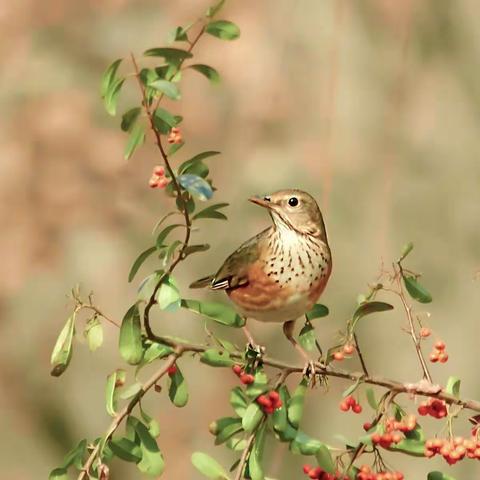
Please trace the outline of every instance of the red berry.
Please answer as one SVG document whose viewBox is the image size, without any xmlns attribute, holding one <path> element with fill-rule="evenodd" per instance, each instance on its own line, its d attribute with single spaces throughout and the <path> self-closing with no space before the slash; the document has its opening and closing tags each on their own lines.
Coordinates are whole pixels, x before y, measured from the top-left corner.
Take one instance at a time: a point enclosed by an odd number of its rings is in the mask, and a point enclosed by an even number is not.
<svg viewBox="0 0 480 480">
<path fill-rule="evenodd" d="M 170 377 L 174 375 L 177 371 L 177 366 L 174 364 L 168 368 L 167 372 Z"/>
<path fill-rule="evenodd" d="M 232 367 L 233 372 L 237 375 L 241 375 L 243 371 L 242 367 L 239 365 L 237 364 Z"/>
<path fill-rule="evenodd" d="M 345 412 L 349 410 L 350 406 L 349 405 L 346 401 L 342 401 L 340 404 L 340 410 Z"/>
<path fill-rule="evenodd" d="M 434 346 L 436 350 L 442 351 L 444 350 L 446 346 L 444 342 L 442 341 L 437 341 Z"/>
<path fill-rule="evenodd" d="M 352 407 L 352 411 L 357 414 L 361 413 L 362 412 L 362 408 L 360 404 L 356 404 Z"/>
<path fill-rule="evenodd" d="M 365 422 L 363 425 L 363 429 L 366 431 L 370 430 L 372 426 L 373 425 L 369 422 Z"/>
<path fill-rule="evenodd" d="M 306 465 L 303 465 L 303 471 L 306 475 L 307 474 L 312 470 L 312 466 L 308 464 L 304 464 Z"/>
<path fill-rule="evenodd" d="M 241 383 L 248 385 L 248 384 L 252 384 L 254 381 L 254 375 L 244 373 L 240 375 L 240 379 Z"/>
<path fill-rule="evenodd" d="M 272 402 L 271 401 L 268 397 L 264 395 L 260 395 L 256 400 L 258 404 L 265 407 L 269 407 L 272 406 Z"/>
<path fill-rule="evenodd" d="M 354 397 L 350 395 L 351 396 L 346 397 L 345 400 L 345 401 L 349 407 L 352 407 L 357 404 L 357 403 Z"/>
<path fill-rule="evenodd" d="M 160 177 L 164 176 L 165 172 L 165 170 L 163 166 L 155 166 L 153 170 L 153 174 L 159 177 Z"/>
<path fill-rule="evenodd" d="M 353 353 L 355 349 L 353 345 L 351 344 L 345 344 L 343 348 L 343 352 L 348 355 L 352 354 Z"/>
<path fill-rule="evenodd" d="M 419 415 L 424 416 L 426 416 L 428 414 L 429 410 L 427 406 L 428 405 L 426 405 L 422 403 L 418 408 L 418 411 Z"/>
<path fill-rule="evenodd" d="M 439 357 L 437 352 L 432 352 L 429 356 L 429 358 L 430 362 L 435 363 L 438 361 Z"/>
<path fill-rule="evenodd" d="M 280 397 L 277 391 L 273 390 L 271 391 L 270 391 L 268 395 L 270 399 L 274 404 L 278 402 L 280 398 Z"/>
</svg>

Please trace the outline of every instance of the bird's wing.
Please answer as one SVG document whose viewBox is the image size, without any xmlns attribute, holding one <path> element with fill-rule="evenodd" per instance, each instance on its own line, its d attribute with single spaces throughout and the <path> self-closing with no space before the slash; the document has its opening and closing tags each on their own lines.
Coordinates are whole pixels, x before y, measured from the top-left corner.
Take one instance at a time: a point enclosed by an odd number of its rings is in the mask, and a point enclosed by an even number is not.
<svg viewBox="0 0 480 480">
<path fill-rule="evenodd" d="M 231 289 L 239 286 L 244 285 L 248 282 L 248 267 L 258 259 L 259 255 L 271 229 L 270 227 L 244 243 L 233 253 L 228 257 L 215 275 L 206 277 L 195 282 L 191 286 L 191 288 L 199 288 L 209 286 L 214 290 Z"/>
</svg>

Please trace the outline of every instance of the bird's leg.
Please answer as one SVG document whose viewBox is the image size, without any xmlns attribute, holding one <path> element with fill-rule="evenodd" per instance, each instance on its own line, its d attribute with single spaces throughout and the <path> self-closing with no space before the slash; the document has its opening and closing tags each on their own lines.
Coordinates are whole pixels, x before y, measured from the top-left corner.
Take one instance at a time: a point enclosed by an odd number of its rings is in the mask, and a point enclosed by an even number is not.
<svg viewBox="0 0 480 480">
<path fill-rule="evenodd" d="M 256 343 L 246 325 L 245 324 L 242 328 L 242 329 L 248 341 L 248 343 L 247 347 L 258 355 L 262 355 L 265 351 L 265 347 L 262 346 Z"/>
<path fill-rule="evenodd" d="M 315 375 L 315 367 L 313 362 L 306 351 L 302 347 L 295 339 L 293 336 L 293 332 L 295 324 L 295 320 L 291 320 L 293 321 L 288 321 L 283 324 L 283 331 L 286 337 L 293 345 L 297 350 L 305 361 L 305 364 L 303 372 L 306 376 L 308 374 Z"/>
</svg>

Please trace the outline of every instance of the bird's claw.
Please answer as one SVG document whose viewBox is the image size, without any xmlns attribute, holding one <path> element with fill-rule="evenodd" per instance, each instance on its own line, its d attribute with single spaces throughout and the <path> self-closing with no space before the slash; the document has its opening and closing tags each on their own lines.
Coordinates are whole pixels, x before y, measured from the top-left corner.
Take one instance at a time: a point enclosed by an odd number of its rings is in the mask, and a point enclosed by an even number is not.
<svg viewBox="0 0 480 480">
<path fill-rule="evenodd" d="M 316 370 L 314 362 L 311 360 L 309 360 L 305 362 L 302 372 L 303 375 L 308 378 L 314 378 L 316 374 Z"/>
</svg>

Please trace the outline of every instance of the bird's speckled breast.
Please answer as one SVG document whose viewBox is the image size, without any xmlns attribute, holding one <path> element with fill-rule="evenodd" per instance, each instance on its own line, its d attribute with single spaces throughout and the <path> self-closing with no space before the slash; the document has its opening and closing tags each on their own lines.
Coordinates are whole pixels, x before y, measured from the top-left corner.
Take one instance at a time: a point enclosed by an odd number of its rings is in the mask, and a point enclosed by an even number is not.
<svg viewBox="0 0 480 480">
<path fill-rule="evenodd" d="M 245 285 L 231 290 L 227 292 L 231 300 L 235 303 L 242 314 L 248 317 L 267 322 L 283 322 L 296 319 L 312 308 L 327 284 L 331 271 L 331 255 L 328 245 L 318 238 L 299 234 L 291 230 L 274 230 L 262 247 L 259 259 L 249 268 L 248 281 Z"/>
</svg>

